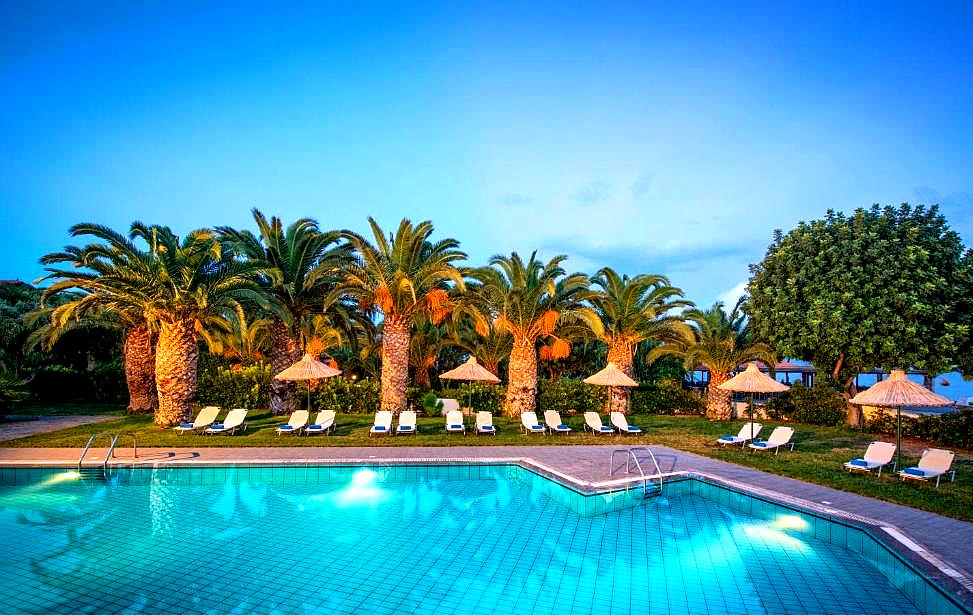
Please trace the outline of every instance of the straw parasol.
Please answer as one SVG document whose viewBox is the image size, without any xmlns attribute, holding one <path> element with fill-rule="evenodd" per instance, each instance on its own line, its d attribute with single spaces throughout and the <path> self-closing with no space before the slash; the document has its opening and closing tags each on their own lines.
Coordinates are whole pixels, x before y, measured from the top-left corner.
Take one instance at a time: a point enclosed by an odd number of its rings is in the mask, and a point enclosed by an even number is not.
<svg viewBox="0 0 973 615">
<path fill-rule="evenodd" d="M 849 401 L 855 405 L 885 407 L 895 407 L 897 414 L 896 462 L 898 467 L 901 463 L 901 410 L 902 406 L 923 407 L 941 407 L 953 405 L 952 401 L 927 389 L 920 385 L 909 380 L 903 370 L 893 370 L 888 379 L 881 381 L 857 395 Z"/>
<path fill-rule="evenodd" d="M 279 373 L 274 378 L 278 380 L 291 381 L 307 381 L 333 377 L 342 374 L 341 370 L 336 369 L 315 359 L 311 354 L 305 353 L 303 357 L 297 362 Z M 310 413 L 311 408 L 310 395 L 310 383 L 308 389 L 308 410 Z"/>
<path fill-rule="evenodd" d="M 744 371 L 736 375 L 717 387 L 722 390 L 749 393 L 749 416 L 751 427 L 751 441 L 753 438 L 753 397 L 755 393 L 777 393 L 786 391 L 791 388 L 787 385 L 779 382 L 761 372 L 756 363 L 750 363 Z"/>
<path fill-rule="evenodd" d="M 482 366 L 478 364 L 475 356 L 471 355 L 463 364 L 440 375 L 440 379 L 474 382 L 487 382 L 495 384 L 501 382 L 498 377 Z M 468 399 L 468 403 L 471 404 L 472 394 Z"/>
<path fill-rule="evenodd" d="M 592 385 L 609 387 L 609 410 L 611 410 L 611 402 L 613 398 L 614 388 L 619 387 L 629 388 L 638 386 L 637 382 L 628 376 L 612 362 L 609 362 L 605 368 L 583 380 L 583 382 Z"/>
</svg>

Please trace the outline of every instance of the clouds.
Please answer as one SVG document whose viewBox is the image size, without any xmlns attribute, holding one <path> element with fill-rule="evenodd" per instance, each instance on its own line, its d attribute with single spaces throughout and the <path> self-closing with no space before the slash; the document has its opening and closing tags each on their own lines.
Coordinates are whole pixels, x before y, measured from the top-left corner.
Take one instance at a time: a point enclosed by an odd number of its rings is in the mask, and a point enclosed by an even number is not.
<svg viewBox="0 0 973 615">
<path fill-rule="evenodd" d="M 605 181 L 597 180 L 589 183 L 581 187 L 575 195 L 575 200 L 581 207 L 589 207 L 608 200 L 612 194 L 612 185 Z"/>
</svg>

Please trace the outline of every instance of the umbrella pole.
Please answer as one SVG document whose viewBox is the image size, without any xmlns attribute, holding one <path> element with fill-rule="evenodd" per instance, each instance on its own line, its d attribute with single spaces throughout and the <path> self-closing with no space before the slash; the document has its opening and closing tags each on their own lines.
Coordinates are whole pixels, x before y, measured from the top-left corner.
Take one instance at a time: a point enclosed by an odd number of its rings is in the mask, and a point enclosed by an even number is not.
<svg viewBox="0 0 973 615">
<path fill-rule="evenodd" d="M 897 428 L 896 451 L 896 468 L 901 469 L 901 406 L 897 406 Z"/>
<path fill-rule="evenodd" d="M 754 409 L 754 396 L 753 392 L 750 392 L 749 407 L 749 415 L 751 431 L 751 442 L 753 441 L 754 435 L 753 415 Z"/>
<path fill-rule="evenodd" d="M 311 386 L 311 382 L 309 381 L 307 382 L 308 392 L 308 411 L 310 414 L 311 410 L 311 392 L 310 390 Z"/>
</svg>

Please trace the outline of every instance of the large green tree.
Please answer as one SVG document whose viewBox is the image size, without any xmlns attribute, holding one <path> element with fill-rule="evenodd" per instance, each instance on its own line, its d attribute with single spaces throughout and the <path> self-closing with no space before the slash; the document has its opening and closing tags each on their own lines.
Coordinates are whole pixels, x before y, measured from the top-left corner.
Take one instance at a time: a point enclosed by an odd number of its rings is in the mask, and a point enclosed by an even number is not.
<svg viewBox="0 0 973 615">
<path fill-rule="evenodd" d="M 970 368 L 970 311 L 973 294 L 973 253 L 964 247 L 958 234 L 952 231 L 937 207 L 903 205 L 858 209 L 850 216 L 829 210 L 823 220 L 803 222 L 787 234 L 777 231 L 763 261 L 752 266 L 747 311 L 756 334 L 770 343 L 781 355 L 809 360 L 851 394 L 855 375 L 864 369 L 913 367 L 934 372 L 947 371 L 958 365 L 968 373 Z"/>
<path fill-rule="evenodd" d="M 463 289 L 463 274 L 453 263 L 466 258 L 466 254 L 459 250 L 459 241 L 447 238 L 436 242 L 429 241 L 435 227 L 428 220 L 414 225 L 409 219 L 403 219 L 394 233 L 386 234 L 373 219 L 369 218 L 372 240 L 352 231 L 342 231 L 355 250 L 358 260 L 346 267 L 341 290 L 356 300 L 362 309 L 379 311 L 382 315 L 381 334 L 381 380 L 382 388 L 381 409 L 398 412 L 407 408 L 406 394 L 410 361 L 410 340 L 414 323 L 427 320 L 436 326 L 452 311 L 451 288 Z"/>
</svg>

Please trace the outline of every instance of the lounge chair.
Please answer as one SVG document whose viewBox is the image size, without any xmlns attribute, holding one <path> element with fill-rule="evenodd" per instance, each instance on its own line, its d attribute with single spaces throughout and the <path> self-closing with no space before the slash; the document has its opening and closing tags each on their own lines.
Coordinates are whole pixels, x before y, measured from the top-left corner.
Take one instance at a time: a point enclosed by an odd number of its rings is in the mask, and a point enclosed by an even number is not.
<svg viewBox="0 0 973 615">
<path fill-rule="evenodd" d="M 335 427 L 336 412 L 332 410 L 325 410 L 318 413 L 314 423 L 307 426 L 304 430 L 304 435 L 314 435 L 322 433 L 333 432 Z"/>
<path fill-rule="evenodd" d="M 954 457 L 954 453 L 947 450 L 930 448 L 923 451 L 920 461 L 916 467 L 907 467 L 898 473 L 901 479 L 908 480 L 928 481 L 935 477 L 937 489 L 939 485 L 941 476 L 949 473 L 951 482 L 955 480 L 955 470 L 950 470 Z"/>
<path fill-rule="evenodd" d="M 457 409 L 458 410 L 451 410 L 446 414 L 445 423 L 445 429 L 447 433 L 461 433 L 465 434 L 465 424 L 463 415 L 461 411 Z"/>
<path fill-rule="evenodd" d="M 853 459 L 842 465 L 849 472 L 859 471 L 870 472 L 875 469 L 879 470 L 877 474 L 880 478 L 883 468 L 892 462 L 894 471 L 895 467 L 893 459 L 896 449 L 896 445 L 892 443 L 876 441 L 869 444 L 862 459 Z"/>
<path fill-rule="evenodd" d="M 208 406 L 201 409 L 192 423 L 182 423 L 174 428 L 178 436 L 185 432 L 194 432 L 209 427 L 215 420 L 221 408 L 214 406 Z"/>
<path fill-rule="evenodd" d="M 748 444 L 752 451 L 768 451 L 773 450 L 776 457 L 781 447 L 788 447 L 792 452 L 794 447 L 794 443 L 790 441 L 795 431 L 792 427 L 777 426 L 766 441 L 755 441 Z"/>
<path fill-rule="evenodd" d="M 610 423 L 617 429 L 619 433 L 638 434 L 642 433 L 642 430 L 638 427 L 629 425 L 624 414 L 620 412 L 610 412 Z"/>
<path fill-rule="evenodd" d="M 585 429 L 597 434 L 612 435 L 610 434 L 616 433 L 612 427 L 604 425 L 602 422 L 599 414 L 595 412 L 584 412 L 585 425 Z"/>
<path fill-rule="evenodd" d="M 476 428 L 474 433 L 479 434 L 489 434 L 496 435 L 497 431 L 492 422 L 492 413 L 485 411 L 480 411 L 476 413 L 475 426 Z"/>
<path fill-rule="evenodd" d="M 231 410 L 224 419 L 222 423 L 213 423 L 202 433 L 207 434 L 232 434 L 241 428 L 246 431 L 246 423 L 245 421 L 248 411 L 242 408 L 237 408 Z"/>
<path fill-rule="evenodd" d="M 391 411 L 380 411 L 376 413 L 373 426 L 369 429 L 369 437 L 373 435 L 390 435 L 392 430 L 393 415 Z"/>
<path fill-rule="evenodd" d="M 299 410 L 292 413 L 287 424 L 284 424 L 277 427 L 275 431 L 277 436 L 284 434 L 298 434 L 302 432 L 307 425 L 309 418 L 309 412 L 306 410 Z"/>
<path fill-rule="evenodd" d="M 398 423 L 395 433 L 398 434 L 417 434 L 417 416 L 415 411 L 402 411 L 399 416 Z"/>
<path fill-rule="evenodd" d="M 532 412 L 525 412 L 520 414 L 521 420 L 521 428 L 526 433 L 538 433 L 542 434 L 545 433 L 545 428 L 537 421 L 536 413 Z"/>
<path fill-rule="evenodd" d="M 717 443 L 723 446 L 739 444 L 742 446 L 751 440 L 755 440 L 763 426 L 758 423 L 746 422 L 741 428 L 736 436 L 728 435 L 724 435 L 717 439 Z"/>
<path fill-rule="evenodd" d="M 573 430 L 561 420 L 560 414 L 556 411 L 548 410 L 544 414 L 548 430 L 552 433 L 560 433 L 565 434 L 569 433 Z"/>
</svg>

